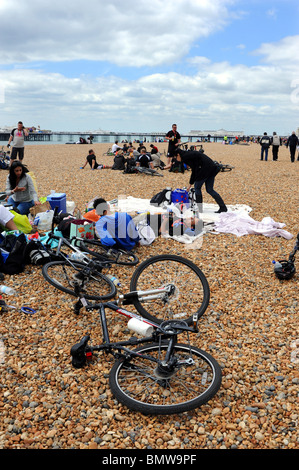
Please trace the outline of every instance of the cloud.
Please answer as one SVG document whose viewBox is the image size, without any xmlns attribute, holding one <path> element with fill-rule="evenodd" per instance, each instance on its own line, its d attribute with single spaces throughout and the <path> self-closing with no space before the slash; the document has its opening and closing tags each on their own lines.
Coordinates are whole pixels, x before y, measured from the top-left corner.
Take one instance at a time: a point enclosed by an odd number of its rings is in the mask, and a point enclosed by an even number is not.
<svg viewBox="0 0 299 470">
<path fill-rule="evenodd" d="M 0 32 L 1 51 L 0 56 L 0 63 L 5 64 L 45 61 L 53 62 L 79 60 L 107 61 L 120 66 L 149 66 L 163 64 L 171 64 L 187 54 L 194 41 L 211 34 L 222 28 L 230 21 L 227 7 L 235 2 L 231 0 L 200 1 L 182 0 L 138 0 L 88 0 L 83 4 L 77 0 L 53 0 L 46 4 L 37 0 L 31 0 L 30 4 L 16 0 L 2 0 L 0 7 L 0 18 L 10 18 L 12 21 L 2 21 Z"/>
<path fill-rule="evenodd" d="M 3 113 L 6 117 L 23 115 L 19 119 L 30 121 L 32 125 L 39 125 L 55 130 L 96 129 L 100 128 L 123 131 L 156 131 L 168 128 L 170 121 L 178 121 L 187 133 L 190 129 L 223 128 L 241 130 L 250 133 L 258 133 L 274 128 L 279 132 L 286 132 L 295 125 L 298 112 L 298 90 L 295 69 L 290 68 L 286 75 L 286 68 L 274 63 L 255 66 L 233 65 L 226 61 L 214 63 L 202 56 L 189 61 L 194 68 L 192 73 L 185 74 L 172 72 L 149 74 L 135 80 L 123 79 L 115 76 L 89 77 L 82 75 L 72 78 L 56 73 L 46 73 L 41 70 L 20 69 L 0 71 L 0 81 L 3 85 L 6 97 Z M 283 131 L 278 127 L 283 125 Z M 271 128 L 264 129 L 266 125 Z"/>
<path fill-rule="evenodd" d="M 283 38 L 279 41 L 274 43 L 263 43 L 260 48 L 253 52 L 253 54 L 263 56 L 263 61 L 266 63 L 276 64 L 280 66 L 286 66 L 289 68 L 296 68 L 298 74 L 298 69 L 299 57 L 298 53 L 299 47 L 299 34 L 294 36 L 290 36 Z"/>
<path fill-rule="evenodd" d="M 298 110 L 298 62 L 299 36 L 289 36 L 275 43 L 265 43 L 252 53 L 261 61 L 257 65 L 251 66 L 213 61 L 203 55 L 189 58 L 188 54 L 195 41 L 224 27 L 231 19 L 227 8 L 237 2 L 227 0 L 210 2 L 203 0 L 155 0 L 149 1 L 123 0 L 89 0 L 83 5 L 76 0 L 63 2 L 52 0 L 47 6 L 36 0 L 30 1 L 30 6 L 15 0 L 1 0 L 0 9 L 1 18 L 13 18 L 13 21 L 3 21 L 0 31 L 1 50 L 0 59 L 0 120 L 10 125 L 19 120 L 53 130 L 95 130 L 99 128 L 124 131 L 166 131 L 171 123 L 176 120 L 185 133 L 192 129 L 223 128 L 241 130 L 250 133 L 261 133 L 266 124 L 281 133 L 297 126 Z M 88 60 L 133 67 L 147 67 L 136 80 L 105 74 L 89 76 L 79 71 L 71 77 L 60 67 L 61 73 L 48 73 L 43 68 L 48 61 L 58 62 Z M 160 67 L 181 61 L 180 73 Z M 153 64 L 160 73 L 150 73 Z"/>
</svg>

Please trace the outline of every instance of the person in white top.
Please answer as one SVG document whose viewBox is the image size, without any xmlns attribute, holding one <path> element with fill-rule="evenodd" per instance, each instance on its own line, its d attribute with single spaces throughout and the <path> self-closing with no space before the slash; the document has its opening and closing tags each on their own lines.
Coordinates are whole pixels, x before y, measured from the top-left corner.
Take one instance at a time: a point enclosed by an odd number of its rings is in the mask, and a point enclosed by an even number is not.
<svg viewBox="0 0 299 470">
<path fill-rule="evenodd" d="M 18 230 L 17 226 L 16 225 L 13 220 L 14 219 L 14 215 L 5 207 L 6 206 L 0 205 L 0 224 L 6 228 L 7 229 L 12 231 L 14 230 Z"/>
<path fill-rule="evenodd" d="M 122 149 L 121 148 L 118 144 L 118 141 L 115 141 L 115 142 L 112 147 L 112 152 L 115 153 L 118 149 Z"/>
</svg>

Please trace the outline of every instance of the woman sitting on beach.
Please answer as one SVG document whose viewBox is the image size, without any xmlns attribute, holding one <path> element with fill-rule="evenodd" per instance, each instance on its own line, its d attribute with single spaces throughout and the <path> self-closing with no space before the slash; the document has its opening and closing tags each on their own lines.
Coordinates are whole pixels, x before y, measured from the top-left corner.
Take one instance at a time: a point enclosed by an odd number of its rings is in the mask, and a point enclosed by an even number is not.
<svg viewBox="0 0 299 470">
<path fill-rule="evenodd" d="M 13 205 L 13 209 L 17 209 L 20 214 L 24 215 L 28 215 L 29 209 L 35 205 L 39 205 L 40 203 L 31 176 L 27 174 L 28 172 L 27 168 L 19 161 L 12 161 L 7 178 L 6 187 L 6 192 L 8 199 L 7 203 Z"/>
</svg>

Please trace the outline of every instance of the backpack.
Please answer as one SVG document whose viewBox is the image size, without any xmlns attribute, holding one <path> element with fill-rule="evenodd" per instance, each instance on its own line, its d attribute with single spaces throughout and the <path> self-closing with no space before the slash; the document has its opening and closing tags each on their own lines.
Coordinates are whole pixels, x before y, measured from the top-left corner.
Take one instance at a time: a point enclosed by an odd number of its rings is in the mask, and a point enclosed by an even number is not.
<svg viewBox="0 0 299 470">
<path fill-rule="evenodd" d="M 1 241 L 0 246 L 1 255 L 0 258 L 0 272 L 11 275 L 16 274 L 23 273 L 26 262 L 25 255 L 25 251 L 27 244 L 26 235 L 23 233 L 17 236 L 13 234 L 9 234 Z"/>
<path fill-rule="evenodd" d="M 128 174 L 137 173 L 138 171 L 136 169 L 136 162 L 134 158 L 128 158 L 126 164 L 125 169 L 123 173 Z"/>
<path fill-rule="evenodd" d="M 167 200 L 166 193 L 170 190 L 166 188 L 155 195 L 151 198 L 150 203 L 156 206 L 158 206 L 162 205 L 163 202 Z"/>
</svg>

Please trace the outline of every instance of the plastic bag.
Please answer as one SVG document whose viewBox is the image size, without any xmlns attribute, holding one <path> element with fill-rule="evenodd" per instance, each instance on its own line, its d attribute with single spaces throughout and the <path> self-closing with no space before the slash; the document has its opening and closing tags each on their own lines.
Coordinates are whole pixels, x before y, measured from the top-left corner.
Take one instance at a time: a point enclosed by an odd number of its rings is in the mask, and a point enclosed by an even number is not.
<svg viewBox="0 0 299 470">
<path fill-rule="evenodd" d="M 52 227 L 52 223 L 54 212 L 53 210 L 47 210 L 49 211 L 38 213 L 36 216 L 34 220 L 34 225 L 36 225 L 39 231 L 50 231 Z"/>
<path fill-rule="evenodd" d="M 12 210 L 10 212 L 12 213 L 14 217 L 13 220 L 18 230 L 26 234 L 31 233 L 32 229 L 32 227 L 28 218 L 26 215 L 22 215 Z"/>
<path fill-rule="evenodd" d="M 137 229 L 140 239 L 139 241 L 140 245 L 145 245 L 143 246 L 151 245 L 155 239 L 156 238 L 155 233 L 150 225 L 149 225 L 145 222 L 141 222 L 137 224 Z"/>
</svg>

